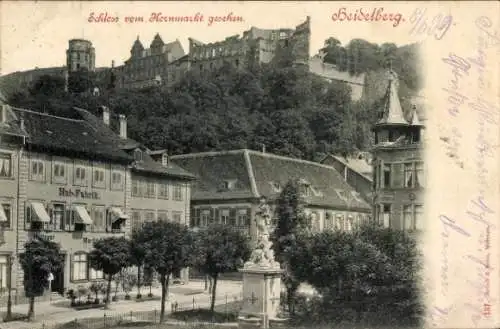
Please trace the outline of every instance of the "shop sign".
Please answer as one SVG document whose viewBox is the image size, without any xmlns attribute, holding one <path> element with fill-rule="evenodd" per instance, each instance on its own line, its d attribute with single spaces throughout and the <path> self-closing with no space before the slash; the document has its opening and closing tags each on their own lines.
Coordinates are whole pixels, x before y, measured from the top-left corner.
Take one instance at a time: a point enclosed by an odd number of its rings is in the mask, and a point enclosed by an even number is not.
<svg viewBox="0 0 500 329">
<path fill-rule="evenodd" d="M 72 197 L 86 199 L 92 199 L 96 200 L 100 199 L 100 194 L 99 196 L 98 192 L 92 191 L 91 192 L 79 189 L 78 188 L 74 190 L 69 188 L 60 187 L 59 190 L 59 196 L 62 197 Z"/>
</svg>

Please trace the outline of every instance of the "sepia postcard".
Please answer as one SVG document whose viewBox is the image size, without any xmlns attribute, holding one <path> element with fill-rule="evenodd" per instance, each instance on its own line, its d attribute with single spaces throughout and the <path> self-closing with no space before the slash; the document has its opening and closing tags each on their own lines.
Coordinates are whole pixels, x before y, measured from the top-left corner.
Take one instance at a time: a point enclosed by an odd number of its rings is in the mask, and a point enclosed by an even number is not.
<svg viewBox="0 0 500 329">
<path fill-rule="evenodd" d="M 185 1 L 0 1 L 0 329 L 195 328 L 500 328 L 500 3 L 492 1 Z"/>
</svg>

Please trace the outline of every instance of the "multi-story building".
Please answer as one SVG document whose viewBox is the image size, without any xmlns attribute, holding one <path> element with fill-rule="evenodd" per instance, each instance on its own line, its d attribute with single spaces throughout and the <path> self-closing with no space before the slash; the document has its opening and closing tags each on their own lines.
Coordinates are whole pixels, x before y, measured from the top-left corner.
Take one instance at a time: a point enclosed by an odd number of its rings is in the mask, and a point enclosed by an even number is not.
<svg viewBox="0 0 500 329">
<path fill-rule="evenodd" d="M 130 53 L 130 58 L 125 61 L 124 65 L 118 68 L 118 79 L 117 88 L 138 89 L 158 85 L 163 85 L 168 83 L 176 78 L 168 67 L 172 63 L 180 59 L 186 55 L 179 39 L 169 43 L 164 43 L 159 34 L 156 34 L 148 49 L 144 47 L 138 37 L 133 44 Z"/>
<path fill-rule="evenodd" d="M 88 254 L 95 240 L 110 236 L 127 236 L 132 228 L 142 221 L 167 219 L 189 224 L 189 202 L 191 174 L 172 164 L 155 162 L 149 155 L 145 147 L 127 138 L 125 116 L 120 116 L 120 134 L 115 134 L 109 126 L 111 117 L 109 110 L 104 107 L 102 120 L 83 109 L 74 109 L 80 117 L 73 119 L 59 117 L 3 105 L 0 133 L 2 137 L 0 157 L 2 161 L 0 171 L 2 211 L 0 215 L 4 228 L 11 227 L 13 231 L 5 230 L 5 243 L 0 246 L 0 265 L 5 257 L 13 264 L 11 272 L 6 274 L 3 265 L 0 266 L 0 282 L 11 282 L 16 294 L 20 294 L 23 289 L 23 272 L 18 260 L 26 241 L 41 235 L 60 244 L 65 262 L 61 271 L 53 274 L 52 291 L 61 293 L 69 288 L 103 278 L 103 274 L 90 268 L 88 261 Z M 184 279 L 188 277 L 187 270 L 177 274 Z"/>
<path fill-rule="evenodd" d="M 391 71 L 388 76 L 389 82 L 384 100 L 383 116 L 373 127 L 375 140 L 373 148 L 373 159 L 374 209 L 374 218 L 380 223 L 387 227 L 409 230 L 418 230 L 422 228 L 423 222 L 423 208 L 425 180 L 425 170 L 423 155 L 423 131 L 424 127 L 419 116 L 419 112 L 414 106 L 409 115 L 405 115 L 401 106 L 398 94 L 398 81 L 396 73 Z"/>
<path fill-rule="evenodd" d="M 247 31 L 243 32 L 242 36 L 237 35 L 228 37 L 224 40 L 206 44 L 189 37 L 189 58 L 191 62 L 191 69 L 200 72 L 212 70 L 221 67 L 225 61 L 237 67 L 248 67 L 255 64 L 269 63 L 274 59 L 277 53 L 284 50 L 289 51 L 294 60 L 295 64 L 300 64 L 307 65 L 309 57 L 310 19 L 308 16 L 306 21 L 297 26 L 296 29 L 261 29 L 254 27 Z"/>
<path fill-rule="evenodd" d="M 231 151 L 198 153 L 172 156 L 171 160 L 187 170 L 194 173 L 198 178 L 191 197 L 191 226 L 204 226 L 215 222 L 232 226 L 255 238 L 255 216 L 261 197 L 266 197 L 272 205 L 281 192 L 283 187 L 291 180 L 299 180 L 305 199 L 307 213 L 311 215 L 313 231 L 336 228 L 349 229 L 357 223 L 370 219 L 371 206 L 350 186 L 343 180 L 341 175 L 332 167 L 313 162 L 244 149 Z"/>
<path fill-rule="evenodd" d="M 66 57 L 67 61 L 66 66 L 68 71 L 71 72 L 77 71 L 83 69 L 90 71 L 95 71 L 95 49 L 90 41 L 82 39 L 70 39 L 68 48 L 66 52 Z"/>
</svg>

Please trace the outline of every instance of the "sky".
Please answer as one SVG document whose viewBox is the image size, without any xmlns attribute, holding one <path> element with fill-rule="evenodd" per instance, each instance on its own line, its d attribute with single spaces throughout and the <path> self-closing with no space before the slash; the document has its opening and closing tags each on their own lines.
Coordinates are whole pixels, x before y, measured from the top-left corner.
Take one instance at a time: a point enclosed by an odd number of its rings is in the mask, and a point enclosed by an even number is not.
<svg viewBox="0 0 500 329">
<path fill-rule="evenodd" d="M 0 39 L 1 52 L 0 73 L 5 74 L 40 67 L 65 66 L 65 52 L 68 46 L 68 40 L 74 38 L 82 38 L 90 40 L 96 49 L 96 66 L 110 66 L 113 59 L 118 66 L 130 56 L 130 48 L 138 35 L 144 46 L 148 47 L 155 34 L 159 33 L 165 43 L 179 39 L 187 54 L 189 36 L 205 43 L 221 40 L 228 36 L 239 34 L 253 26 L 261 28 L 292 28 L 305 21 L 306 16 L 311 16 L 311 55 L 316 54 L 326 39 L 333 36 L 345 43 L 354 38 L 362 38 L 375 43 L 393 42 L 397 44 L 406 44 L 411 42 L 408 33 L 408 24 L 401 23 L 395 28 L 391 22 L 332 21 L 332 14 L 337 13 L 344 8 L 346 12 L 353 13 L 361 9 L 370 13 L 375 9 L 381 9 L 386 13 L 403 13 L 403 17 L 410 17 L 415 7 L 414 3 L 407 4 L 400 2 L 395 5 L 377 2 L 349 3 L 346 9 L 346 3 L 334 2 L 168 2 L 100 1 L 96 2 L 63 1 L 0 1 L 1 24 Z M 196 23 L 162 23 L 158 22 L 128 23 L 124 21 L 127 16 L 142 16 L 147 21 L 153 12 L 171 16 L 193 16 L 197 13 L 204 15 L 204 22 Z M 89 23 L 88 18 L 92 12 L 119 18 L 118 23 Z M 225 16 L 231 13 L 244 19 L 240 22 L 216 22 L 208 26 L 209 16 Z"/>
</svg>

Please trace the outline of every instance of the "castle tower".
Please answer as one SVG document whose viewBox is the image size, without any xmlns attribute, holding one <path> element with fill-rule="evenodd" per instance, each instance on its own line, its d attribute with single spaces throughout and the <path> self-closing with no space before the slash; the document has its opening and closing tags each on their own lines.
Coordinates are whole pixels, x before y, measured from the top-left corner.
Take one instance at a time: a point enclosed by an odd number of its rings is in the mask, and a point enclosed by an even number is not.
<svg viewBox="0 0 500 329">
<path fill-rule="evenodd" d="M 408 120 L 404 114 L 398 95 L 398 79 L 396 73 L 391 70 L 388 74 L 389 83 L 384 97 L 382 118 L 372 127 L 374 133 L 373 160 L 373 182 L 374 188 L 373 211 L 373 219 L 387 227 L 409 230 L 418 230 L 422 228 L 423 218 L 423 190 L 425 183 L 425 174 L 423 158 L 422 138 L 421 138 L 423 126 L 420 121 L 415 106 L 412 110 L 411 116 Z"/>
<path fill-rule="evenodd" d="M 135 58 L 136 57 L 141 57 L 143 50 L 144 52 L 144 47 L 139 39 L 139 36 L 137 36 L 137 38 L 132 47 L 130 53 L 131 53 L 131 57 Z"/>
<path fill-rule="evenodd" d="M 90 41 L 82 39 L 70 39 L 68 48 L 66 52 L 67 64 L 67 68 L 69 72 L 73 72 L 77 71 L 81 69 L 86 69 L 89 71 L 95 71 L 95 49 Z"/>
</svg>

